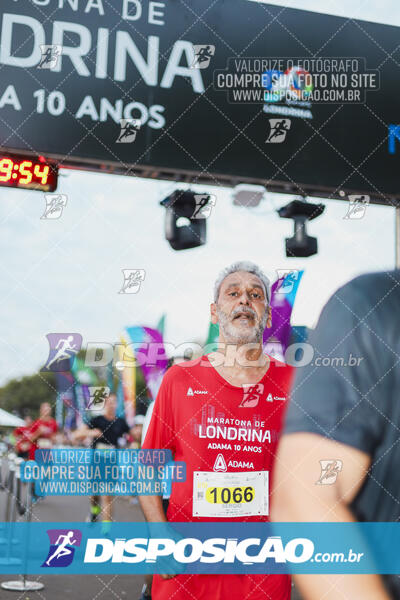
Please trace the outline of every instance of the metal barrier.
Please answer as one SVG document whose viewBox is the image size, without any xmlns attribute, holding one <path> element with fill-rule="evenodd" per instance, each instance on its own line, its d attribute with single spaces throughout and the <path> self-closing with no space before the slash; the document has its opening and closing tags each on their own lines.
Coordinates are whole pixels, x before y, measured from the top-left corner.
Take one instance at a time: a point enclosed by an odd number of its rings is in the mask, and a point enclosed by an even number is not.
<svg viewBox="0 0 400 600">
<path fill-rule="evenodd" d="M 20 516 L 24 515 L 27 523 L 31 522 L 32 516 L 34 489 L 34 482 L 27 483 L 23 487 L 20 477 L 20 466 L 24 459 L 17 457 L 12 451 L 6 455 L 0 455 L 1 467 L 1 474 L 3 474 L 3 462 L 8 469 L 7 476 L 1 478 L 0 490 L 7 494 L 3 513 L 4 517 L 3 521 L 9 524 L 7 531 L 7 536 L 0 536 L 0 547 L 5 545 L 6 549 L 4 553 L 4 558 L 0 559 L 0 564 L 15 565 L 21 565 L 21 570 L 26 572 L 27 557 L 29 542 L 29 527 L 28 530 L 28 536 L 20 553 L 21 557 L 16 558 L 14 554 L 14 549 L 20 544 L 19 540 L 13 538 L 14 523 L 17 521 L 17 510 Z M 21 574 L 19 580 L 13 580 L 2 582 L 0 585 L 5 590 L 22 592 L 29 591 L 37 591 L 45 588 L 42 582 L 27 580 L 26 574 Z M 22 500 L 21 496 L 23 488 L 26 488 L 25 503 Z"/>
</svg>

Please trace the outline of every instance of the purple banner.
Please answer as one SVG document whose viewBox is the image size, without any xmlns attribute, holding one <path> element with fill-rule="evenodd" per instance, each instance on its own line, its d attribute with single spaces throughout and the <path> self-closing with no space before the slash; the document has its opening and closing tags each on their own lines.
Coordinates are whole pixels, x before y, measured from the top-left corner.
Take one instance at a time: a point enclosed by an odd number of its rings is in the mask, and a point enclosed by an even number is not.
<svg viewBox="0 0 400 600">
<path fill-rule="evenodd" d="M 137 352 L 146 356 L 146 361 L 141 366 L 145 381 L 152 398 L 156 398 L 163 376 L 167 368 L 168 358 L 165 352 L 163 337 L 160 331 L 149 327 L 139 326 L 127 327 L 126 330 L 132 342 L 138 342 L 142 344 L 137 351 Z"/>
<path fill-rule="evenodd" d="M 265 328 L 263 336 L 263 346 L 266 353 L 272 355 L 279 360 L 284 360 L 284 355 L 289 343 L 291 332 L 291 315 L 297 290 L 304 271 L 292 271 L 280 278 L 272 285 L 271 292 L 271 300 L 272 324 L 270 328 Z"/>
</svg>

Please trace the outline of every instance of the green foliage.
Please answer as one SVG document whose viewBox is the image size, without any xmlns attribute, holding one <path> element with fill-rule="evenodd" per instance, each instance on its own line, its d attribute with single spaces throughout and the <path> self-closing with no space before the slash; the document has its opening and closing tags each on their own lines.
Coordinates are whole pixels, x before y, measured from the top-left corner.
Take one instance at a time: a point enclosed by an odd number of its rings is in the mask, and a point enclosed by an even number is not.
<svg viewBox="0 0 400 600">
<path fill-rule="evenodd" d="M 43 373 L 26 376 L 19 379 L 13 379 L 0 389 L 0 407 L 9 412 L 15 412 L 22 416 L 26 412 L 30 413 L 35 419 L 38 416 L 40 403 L 48 401 L 54 407 L 56 399 L 56 388 L 55 377 L 52 372 L 43 372 Z"/>
<path fill-rule="evenodd" d="M 28 412 L 34 418 L 38 417 L 40 404 L 43 402 L 50 402 L 53 408 L 53 417 L 55 408 L 56 396 L 56 384 L 54 372 L 42 372 L 16 379 L 12 379 L 7 384 L 0 388 L 0 407 L 9 412 L 15 413 L 22 417 Z M 141 404 L 143 413 L 143 406 L 147 407 L 148 401 L 150 394 L 146 387 L 144 378 L 141 368 L 136 368 L 136 393 L 138 408 Z M 94 368 L 93 369 L 99 379 L 98 385 L 106 385 L 106 380 L 103 370 Z M 118 383 L 118 375 L 114 369 L 114 390 L 116 391 Z"/>
</svg>

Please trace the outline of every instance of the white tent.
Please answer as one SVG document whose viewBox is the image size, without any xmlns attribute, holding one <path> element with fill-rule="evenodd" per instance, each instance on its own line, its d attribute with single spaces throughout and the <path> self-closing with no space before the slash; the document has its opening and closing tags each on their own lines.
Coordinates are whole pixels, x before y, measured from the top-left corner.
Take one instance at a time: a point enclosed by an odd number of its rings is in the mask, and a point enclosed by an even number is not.
<svg viewBox="0 0 400 600">
<path fill-rule="evenodd" d="M 0 408 L 0 426 L 17 427 L 22 426 L 26 423 L 20 418 Z"/>
</svg>

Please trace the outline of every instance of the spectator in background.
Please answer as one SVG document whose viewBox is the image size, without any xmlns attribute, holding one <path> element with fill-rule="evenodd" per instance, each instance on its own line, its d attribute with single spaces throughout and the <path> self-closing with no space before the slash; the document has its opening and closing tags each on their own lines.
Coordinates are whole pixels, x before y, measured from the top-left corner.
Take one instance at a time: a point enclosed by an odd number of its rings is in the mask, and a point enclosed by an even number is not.
<svg viewBox="0 0 400 600">
<path fill-rule="evenodd" d="M 25 425 L 19 427 L 15 429 L 13 433 L 15 440 L 15 450 L 18 457 L 28 460 L 30 451 L 33 444 L 31 437 L 31 427 L 33 422 L 31 416 L 28 414 L 24 417 Z"/>
<path fill-rule="evenodd" d="M 45 402 L 40 405 L 39 418 L 35 420 L 31 426 L 30 433 L 32 444 L 29 450 L 29 459 L 34 461 L 35 455 L 35 451 L 40 448 L 51 448 L 53 444 L 58 428 L 56 421 L 51 414 L 51 406 L 49 402 Z"/>
<path fill-rule="evenodd" d="M 131 448 L 135 448 L 139 449 L 141 446 L 143 426 L 145 419 L 145 415 L 137 414 L 134 419 L 134 423 L 131 429 L 131 436 L 132 440 L 130 444 L 129 444 Z"/>
<path fill-rule="evenodd" d="M 104 407 L 103 414 L 92 417 L 88 423 L 83 425 L 73 433 L 73 439 L 76 441 L 82 441 L 86 438 L 92 439 L 91 448 L 101 450 L 108 450 L 114 448 L 120 448 L 126 446 L 126 440 L 125 436 L 130 433 L 130 429 L 125 419 L 121 417 L 116 417 L 116 395 L 112 392 L 106 400 Z M 103 496 L 103 501 L 101 506 L 100 501 L 100 496 L 92 496 L 90 503 L 90 513 L 88 519 L 91 522 L 96 522 L 101 514 L 103 523 L 108 524 L 112 522 L 112 508 L 113 496 Z M 109 528 L 106 524 L 104 531 L 106 534 Z"/>
</svg>

